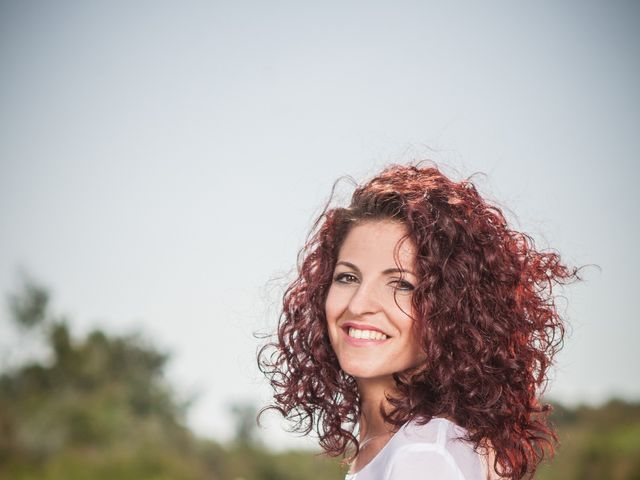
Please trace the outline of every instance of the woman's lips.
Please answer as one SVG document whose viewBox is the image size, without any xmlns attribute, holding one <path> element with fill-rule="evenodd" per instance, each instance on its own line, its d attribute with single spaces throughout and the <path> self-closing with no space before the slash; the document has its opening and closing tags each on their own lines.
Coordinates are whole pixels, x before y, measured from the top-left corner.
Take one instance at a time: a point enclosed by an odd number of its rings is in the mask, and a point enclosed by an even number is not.
<svg viewBox="0 0 640 480">
<path fill-rule="evenodd" d="M 369 346 L 384 344 L 390 337 L 380 330 L 376 328 L 368 326 L 352 324 L 346 324 L 341 329 L 345 337 L 347 343 L 354 346 Z"/>
</svg>

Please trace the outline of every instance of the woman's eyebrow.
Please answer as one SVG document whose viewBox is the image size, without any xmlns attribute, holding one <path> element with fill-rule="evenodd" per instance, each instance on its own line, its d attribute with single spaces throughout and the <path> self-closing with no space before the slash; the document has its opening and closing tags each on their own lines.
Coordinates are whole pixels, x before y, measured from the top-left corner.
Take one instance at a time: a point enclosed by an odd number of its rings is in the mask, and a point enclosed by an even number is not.
<svg viewBox="0 0 640 480">
<path fill-rule="evenodd" d="M 343 265 L 359 273 L 360 273 L 360 269 L 354 264 L 350 262 L 344 261 L 339 261 L 336 263 L 336 267 L 338 265 Z"/>
<path fill-rule="evenodd" d="M 397 268 L 390 268 L 385 270 L 381 273 L 385 274 L 398 273 L 407 273 L 417 277 L 415 273 L 410 270 L 403 269 Z"/>
<path fill-rule="evenodd" d="M 398 268 L 388 268 L 381 273 L 385 275 L 395 273 L 407 273 L 417 277 L 415 273 L 411 271 Z M 346 261 L 338 261 L 335 265 L 343 265 L 359 273 L 361 273 L 359 268 L 354 264 L 350 262 Z"/>
</svg>

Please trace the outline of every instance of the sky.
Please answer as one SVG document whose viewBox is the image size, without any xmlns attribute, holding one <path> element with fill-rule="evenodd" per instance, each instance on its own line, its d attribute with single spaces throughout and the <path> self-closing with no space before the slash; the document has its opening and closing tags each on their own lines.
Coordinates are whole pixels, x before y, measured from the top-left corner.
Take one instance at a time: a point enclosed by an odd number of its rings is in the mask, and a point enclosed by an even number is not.
<svg viewBox="0 0 640 480">
<path fill-rule="evenodd" d="M 172 355 L 168 376 L 184 395 L 198 395 L 188 422 L 199 433 L 227 440 L 233 431 L 227 408 L 234 402 L 268 403 L 271 392 L 256 367 L 257 333 L 275 329 L 280 297 L 295 268 L 296 256 L 316 215 L 322 210 L 335 180 L 346 174 L 362 182 L 389 164 L 430 159 L 456 180 L 472 175 L 481 193 L 506 211 L 514 227 L 532 234 L 540 248 L 554 248 L 571 265 L 592 265 L 583 270 L 583 281 L 566 289 L 561 305 L 570 327 L 547 394 L 568 404 L 597 404 L 613 396 L 639 400 L 640 318 L 635 303 L 640 257 L 638 158 L 640 139 L 640 7 L 633 1 L 449 2 L 409 1 L 279 2 L 227 1 L 0 2 L 0 296 L 0 346 L 18 356 L 4 300 L 18 285 L 24 271 L 52 289 L 54 310 L 67 316 L 78 333 L 100 328 L 116 333 L 141 332 Z M 269 418 L 261 434 L 277 447 L 312 445 L 284 431 L 276 416 Z M 340 183 L 338 200 L 349 198 L 349 183 Z"/>
</svg>

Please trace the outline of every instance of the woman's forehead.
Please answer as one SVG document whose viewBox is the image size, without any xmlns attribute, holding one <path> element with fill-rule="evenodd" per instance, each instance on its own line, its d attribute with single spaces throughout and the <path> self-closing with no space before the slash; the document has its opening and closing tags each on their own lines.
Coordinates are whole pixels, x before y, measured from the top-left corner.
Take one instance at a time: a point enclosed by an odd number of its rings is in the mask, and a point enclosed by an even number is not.
<svg viewBox="0 0 640 480">
<path fill-rule="evenodd" d="M 405 225 L 398 221 L 385 219 L 372 221 L 361 222 L 352 227 L 343 242 L 339 251 L 338 260 L 349 261 L 353 263 L 366 263 L 372 266 L 380 266 L 384 269 L 395 266 L 397 260 L 404 269 L 411 270 L 414 266 L 416 254 L 415 244 L 408 235 L 408 230 Z"/>
</svg>

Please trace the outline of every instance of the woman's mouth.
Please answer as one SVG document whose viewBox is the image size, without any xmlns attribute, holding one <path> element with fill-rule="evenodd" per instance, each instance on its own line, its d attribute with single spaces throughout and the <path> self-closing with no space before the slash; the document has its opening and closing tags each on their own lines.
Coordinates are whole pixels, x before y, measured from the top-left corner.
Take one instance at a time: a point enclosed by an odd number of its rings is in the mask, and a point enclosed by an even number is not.
<svg viewBox="0 0 640 480">
<path fill-rule="evenodd" d="M 365 325 L 359 325 L 347 324 L 341 329 L 345 336 L 345 339 L 347 343 L 353 346 L 369 346 L 378 345 L 386 342 L 391 337 L 374 327 L 369 327 Z"/>
<path fill-rule="evenodd" d="M 349 327 L 347 331 L 348 336 L 355 339 L 374 340 L 385 340 L 389 337 L 383 333 L 378 331 L 372 330 L 360 329 Z"/>
</svg>

